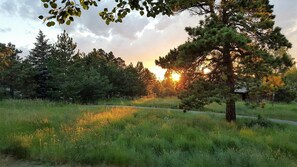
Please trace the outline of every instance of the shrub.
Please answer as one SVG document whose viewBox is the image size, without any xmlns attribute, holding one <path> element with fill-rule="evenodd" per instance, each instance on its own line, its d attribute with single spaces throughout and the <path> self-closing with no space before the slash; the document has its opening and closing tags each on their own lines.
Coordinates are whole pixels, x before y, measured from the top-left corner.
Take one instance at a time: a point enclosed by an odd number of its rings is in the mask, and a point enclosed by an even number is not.
<svg viewBox="0 0 297 167">
<path fill-rule="evenodd" d="M 0 100 L 4 99 L 5 97 L 5 89 L 2 87 L 0 87 Z"/>
<path fill-rule="evenodd" d="M 249 127 L 260 127 L 267 128 L 271 128 L 273 127 L 273 123 L 267 119 L 264 118 L 260 115 L 259 114 L 256 120 L 252 120 L 249 122 L 245 124 Z"/>
<path fill-rule="evenodd" d="M 296 92 L 286 88 L 282 88 L 278 90 L 275 95 L 275 101 L 280 102 L 284 102 L 289 103 L 293 101 L 297 98 L 297 94 Z"/>
</svg>

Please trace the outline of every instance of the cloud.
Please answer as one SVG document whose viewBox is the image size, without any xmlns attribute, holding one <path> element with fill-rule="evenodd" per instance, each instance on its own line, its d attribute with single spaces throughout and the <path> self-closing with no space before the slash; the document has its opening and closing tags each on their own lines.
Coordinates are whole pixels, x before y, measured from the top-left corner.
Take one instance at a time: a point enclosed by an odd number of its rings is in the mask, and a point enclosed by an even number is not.
<svg viewBox="0 0 297 167">
<path fill-rule="evenodd" d="M 93 17 L 87 18 L 82 18 L 77 22 L 80 22 L 73 27 L 75 28 L 70 28 L 71 34 L 81 50 L 82 51 L 88 53 L 94 48 L 102 48 L 107 52 L 111 51 L 114 52 L 115 56 L 123 58 L 128 63 L 133 62 L 135 65 L 137 61 L 143 61 L 146 66 L 154 66 L 154 60 L 161 56 L 165 56 L 169 50 L 185 42 L 188 36 L 184 30 L 185 26 L 197 26 L 199 21 L 198 16 L 191 16 L 188 12 L 184 12 L 172 17 L 164 16 L 159 16 L 153 19 L 152 18 L 140 17 L 135 14 L 130 15 L 120 24 L 112 24 L 108 26 L 106 25 L 98 18 L 97 19 L 102 22 L 101 24 L 94 22 Z"/>
<path fill-rule="evenodd" d="M 0 17 L 12 18 L 17 18 L 21 19 L 20 23 L 7 24 L 7 28 L 0 28 L 1 38 L 4 37 L 4 32 L 7 38 L 14 38 L 13 42 L 22 47 L 21 49 L 27 52 L 25 47 L 31 48 L 39 29 L 40 29 L 49 37 L 51 42 L 55 42 L 57 33 L 61 33 L 65 29 L 78 45 L 78 48 L 82 51 L 88 53 L 94 48 L 98 49 L 101 48 L 108 52 L 113 51 L 115 56 L 123 58 L 128 63 L 133 62 L 134 64 L 138 61 L 143 61 L 147 67 L 154 65 L 154 60 L 160 56 L 164 56 L 172 49 L 183 43 L 187 40 L 188 36 L 184 29 L 186 26 L 197 26 L 201 17 L 190 16 L 189 12 L 183 12 L 174 16 L 158 16 L 154 18 L 141 17 L 138 12 L 132 12 L 124 18 L 123 23 L 112 23 L 107 26 L 97 13 L 105 7 L 110 8 L 114 5 L 108 0 L 101 1 L 98 8 L 93 7 L 86 11 L 83 10 L 82 16 L 74 21 L 70 26 L 62 25 L 49 28 L 44 25 L 37 17 L 40 15 L 46 15 L 47 9 L 43 8 L 41 0 L 1 0 L 0 5 L 1 12 Z M 283 32 L 293 44 L 293 49 L 290 50 L 291 54 L 297 56 L 297 47 L 294 45 L 297 40 L 297 22 L 295 17 L 297 14 L 297 8 L 296 1 L 288 0 L 272 0 L 271 3 L 275 5 L 276 25 L 283 28 Z M 20 27 L 16 27 L 21 23 L 28 33 L 20 34 Z M 17 37 L 13 37 L 12 34 L 17 34 Z M 16 41 L 18 38 L 19 42 Z"/>
<path fill-rule="evenodd" d="M 172 24 L 174 19 L 172 18 L 174 17 L 161 16 L 158 22 L 155 27 L 156 27 L 156 30 L 163 30 L 165 29 Z"/>
<path fill-rule="evenodd" d="M 0 9 L 3 13 L 7 15 L 7 16 L 14 15 L 17 13 L 17 3 L 13 0 L 4 0 L 0 5 Z"/>
<path fill-rule="evenodd" d="M 283 1 L 276 0 L 272 0 L 271 3 L 272 4 L 274 5 L 274 13 L 276 16 L 276 26 L 278 26 L 282 28 L 282 31 L 284 34 L 293 45 L 292 49 L 289 51 L 294 58 L 297 59 L 297 42 L 296 44 L 297 38 L 297 21 L 295 16 L 297 16 L 297 8 L 296 1 L 290 0 L 281 0 Z"/>
<path fill-rule="evenodd" d="M 65 28 L 71 32 L 78 31 L 82 29 L 77 29 L 77 27 L 84 27 L 89 31 L 98 36 L 108 37 L 112 32 L 112 35 L 119 35 L 126 38 L 131 39 L 137 39 L 137 33 L 142 31 L 149 22 L 148 18 L 138 16 L 135 12 L 130 14 L 124 19 L 123 23 L 111 23 L 110 25 L 106 25 L 104 21 L 99 17 L 98 13 L 98 9 L 90 9 L 87 14 L 83 14 L 80 18 L 77 18 L 71 27 L 73 26 L 73 28 L 69 28 L 69 26 L 63 26 L 63 28 Z"/>
<path fill-rule="evenodd" d="M 13 29 L 9 28 L 0 28 L 0 33 L 6 33 L 11 31 Z"/>
<path fill-rule="evenodd" d="M 21 0 L 23 1 L 15 0 L 3 0 L 5 1 L 0 4 L 0 10 L 8 16 L 16 16 L 20 17 L 24 19 L 29 19 L 37 21 L 39 20 L 38 17 L 40 15 L 46 15 L 46 10 L 43 9 L 42 2 L 39 0 L 33 0 L 35 1 L 29 0 Z"/>
</svg>

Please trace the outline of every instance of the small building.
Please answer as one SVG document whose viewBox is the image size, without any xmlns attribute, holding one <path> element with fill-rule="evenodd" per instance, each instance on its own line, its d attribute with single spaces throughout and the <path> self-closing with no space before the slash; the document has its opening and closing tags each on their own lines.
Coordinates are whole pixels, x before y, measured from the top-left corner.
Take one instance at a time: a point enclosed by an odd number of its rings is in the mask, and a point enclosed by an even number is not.
<svg viewBox="0 0 297 167">
<path fill-rule="evenodd" d="M 245 100 L 243 101 L 247 100 L 248 96 L 248 91 L 246 87 L 241 87 L 243 88 L 235 89 L 234 92 L 236 94 L 240 94 L 242 98 L 242 100 Z"/>
</svg>

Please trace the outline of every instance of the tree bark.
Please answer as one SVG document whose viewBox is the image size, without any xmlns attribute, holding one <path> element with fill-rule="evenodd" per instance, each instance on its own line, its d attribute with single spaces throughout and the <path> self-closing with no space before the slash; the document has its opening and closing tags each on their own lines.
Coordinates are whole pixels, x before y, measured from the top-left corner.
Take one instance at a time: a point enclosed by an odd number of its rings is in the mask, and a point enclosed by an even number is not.
<svg viewBox="0 0 297 167">
<path fill-rule="evenodd" d="M 227 87 L 229 88 L 229 92 L 227 92 L 226 99 L 226 120 L 229 122 L 236 121 L 236 113 L 234 96 L 235 86 L 235 77 L 234 72 L 232 59 L 229 50 L 229 46 L 227 45 L 225 45 L 224 50 L 224 60 L 226 69 L 225 73 L 227 78 L 226 83 Z"/>
<path fill-rule="evenodd" d="M 226 66 L 227 64 L 227 69 L 226 73 L 227 77 L 227 83 L 226 83 L 229 89 L 229 92 L 227 93 L 226 102 L 226 120 L 229 122 L 236 121 L 236 116 L 235 101 L 233 95 L 234 97 L 235 85 L 235 81 L 233 68 L 233 64 L 231 60 L 230 54 L 227 54 L 226 59 L 227 59 Z"/>
<path fill-rule="evenodd" d="M 229 122 L 236 121 L 236 117 L 235 106 L 235 100 L 231 98 L 229 99 L 227 99 L 226 104 L 226 120 Z"/>
</svg>

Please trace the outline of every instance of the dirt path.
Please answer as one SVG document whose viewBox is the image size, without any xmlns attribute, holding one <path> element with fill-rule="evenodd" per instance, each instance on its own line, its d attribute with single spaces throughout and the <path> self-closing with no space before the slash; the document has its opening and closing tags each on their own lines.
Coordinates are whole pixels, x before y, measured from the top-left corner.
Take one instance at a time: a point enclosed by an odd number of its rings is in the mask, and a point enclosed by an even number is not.
<svg viewBox="0 0 297 167">
<path fill-rule="evenodd" d="M 172 111 L 181 112 L 184 110 L 178 109 L 165 108 L 151 107 L 133 106 L 114 105 L 113 105 L 97 105 L 95 106 L 112 107 L 124 107 L 140 109 L 146 109 L 161 110 Z M 296 121 L 284 120 L 278 119 L 266 118 L 269 120 L 276 123 L 287 124 L 297 126 L 297 122 Z M 225 113 L 218 113 L 206 111 L 199 111 L 189 110 L 191 111 L 187 111 L 187 113 L 196 114 L 208 114 L 212 115 L 225 116 Z M 238 115 L 237 113 L 237 118 L 242 118 L 257 119 L 257 117 L 256 116 L 252 116 Z"/>
</svg>

